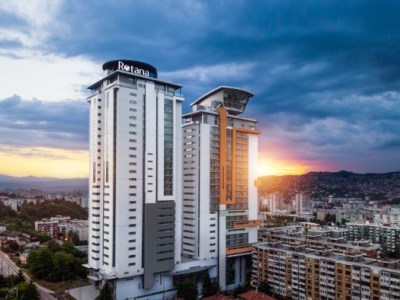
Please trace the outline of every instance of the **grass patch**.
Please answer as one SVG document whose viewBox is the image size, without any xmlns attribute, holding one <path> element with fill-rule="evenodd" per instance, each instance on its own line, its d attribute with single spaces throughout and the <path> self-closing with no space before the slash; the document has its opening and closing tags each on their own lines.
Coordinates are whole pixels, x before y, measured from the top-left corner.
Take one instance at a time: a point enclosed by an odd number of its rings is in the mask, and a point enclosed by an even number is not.
<svg viewBox="0 0 400 300">
<path fill-rule="evenodd" d="M 34 281 L 40 285 L 56 293 L 62 292 L 65 290 L 73 289 L 78 287 L 85 286 L 89 284 L 89 281 L 86 279 L 84 279 L 72 281 L 50 282 L 39 280 L 35 278 Z"/>
</svg>

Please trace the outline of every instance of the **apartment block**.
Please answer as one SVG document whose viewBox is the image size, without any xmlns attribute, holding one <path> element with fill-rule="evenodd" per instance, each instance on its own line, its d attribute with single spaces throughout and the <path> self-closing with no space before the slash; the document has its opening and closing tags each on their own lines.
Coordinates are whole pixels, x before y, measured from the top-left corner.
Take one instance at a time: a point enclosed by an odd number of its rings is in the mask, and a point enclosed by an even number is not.
<svg viewBox="0 0 400 300">
<path fill-rule="evenodd" d="M 253 247 L 252 285 L 256 288 L 260 282 L 267 281 L 275 294 L 293 299 L 305 300 L 310 299 L 317 300 L 336 299 L 351 300 L 359 299 L 363 300 L 394 299 L 400 299 L 400 260 L 380 260 L 366 257 L 361 253 L 346 254 L 331 249 L 323 250 L 315 250 L 299 245 L 293 245 L 282 242 L 268 242 L 258 244 Z"/>
<path fill-rule="evenodd" d="M 362 222 L 357 223 L 347 223 L 346 227 L 348 231 L 348 239 L 353 241 L 358 240 L 369 240 L 373 243 L 379 243 L 383 250 L 381 251 L 398 255 L 400 252 L 400 226 L 397 224 L 380 224 L 376 223 Z"/>
<path fill-rule="evenodd" d="M 309 229 L 301 225 L 290 226 L 271 228 L 263 228 L 259 230 L 259 243 L 269 242 L 273 243 L 277 242 L 292 246 L 305 248 L 313 250 L 324 250 L 328 249 L 338 253 L 356 255 L 361 255 L 372 258 L 378 257 L 380 245 L 372 243 L 368 240 L 358 241 L 348 241 L 346 236 L 347 230 L 343 228 L 331 227 L 313 227 Z"/>
<path fill-rule="evenodd" d="M 49 235 L 54 239 L 65 238 L 70 230 L 77 232 L 80 240 L 88 240 L 88 220 L 83 220 L 71 219 L 70 217 L 62 216 L 57 216 L 52 218 L 44 219 L 39 221 L 35 221 L 35 230 L 42 233 Z"/>
</svg>

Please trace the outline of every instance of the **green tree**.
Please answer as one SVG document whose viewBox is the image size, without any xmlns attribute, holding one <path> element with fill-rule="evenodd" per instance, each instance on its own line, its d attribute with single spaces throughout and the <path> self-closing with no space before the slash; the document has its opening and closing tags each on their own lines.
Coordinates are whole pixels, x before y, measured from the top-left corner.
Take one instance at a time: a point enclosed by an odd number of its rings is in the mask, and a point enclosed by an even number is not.
<svg viewBox="0 0 400 300">
<path fill-rule="evenodd" d="M 96 297 L 95 300 L 113 300 L 113 290 L 111 286 L 107 281 L 103 286 L 100 292 L 99 296 Z"/>
<path fill-rule="evenodd" d="M 198 294 L 196 282 L 194 278 L 190 279 L 187 279 L 183 280 L 179 285 L 178 283 L 177 293 L 178 297 L 179 297 L 186 300 L 196 300 L 197 298 L 197 294 Z"/>
<path fill-rule="evenodd" d="M 1 201 L 0 204 L 0 219 L 4 220 L 5 219 L 10 217 L 16 217 L 17 215 L 17 213 L 9 207 L 4 205 Z"/>
<path fill-rule="evenodd" d="M 202 289 L 201 291 L 202 297 L 206 297 L 218 294 L 219 293 L 221 293 L 221 288 L 218 282 L 214 281 L 211 281 L 211 280 L 208 274 L 204 277 L 204 280 L 202 285 Z"/>
<path fill-rule="evenodd" d="M 35 284 L 31 281 L 29 283 L 23 282 L 18 285 L 18 300 L 40 300 L 41 298 L 37 288 Z"/>
<path fill-rule="evenodd" d="M 52 281 L 63 281 L 76 278 L 75 277 L 75 268 L 76 268 L 75 264 L 75 260 L 73 255 L 60 251 L 58 251 L 52 255 L 53 267 L 53 269 L 51 273 L 48 278 Z"/>
<path fill-rule="evenodd" d="M 66 280 L 72 280 L 78 277 L 86 277 L 86 270 L 82 265 L 87 261 L 87 257 L 85 253 L 75 249 L 70 243 L 64 243 L 64 245 L 60 246 L 56 243 L 50 242 L 48 248 L 40 248 L 32 250 L 28 258 L 27 265 L 28 269 L 32 272 L 33 275 L 40 279 L 56 282 Z"/>
<path fill-rule="evenodd" d="M 52 254 L 50 250 L 46 248 L 37 248 L 39 249 L 32 250 L 29 255 L 27 260 L 27 264 L 28 268 L 37 278 L 42 279 L 46 279 L 48 276 L 53 270 L 54 264 L 53 266 Z"/>
</svg>

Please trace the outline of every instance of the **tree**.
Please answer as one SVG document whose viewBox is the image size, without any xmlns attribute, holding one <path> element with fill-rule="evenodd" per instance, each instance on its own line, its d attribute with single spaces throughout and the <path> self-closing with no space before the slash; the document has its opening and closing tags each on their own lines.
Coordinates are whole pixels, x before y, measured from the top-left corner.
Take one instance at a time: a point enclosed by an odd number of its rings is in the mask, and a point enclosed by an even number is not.
<svg viewBox="0 0 400 300">
<path fill-rule="evenodd" d="M 211 280 L 208 274 L 204 277 L 203 285 L 202 283 L 202 289 L 201 291 L 202 297 L 206 297 L 210 296 L 215 295 L 221 292 L 221 288 L 218 282 L 214 281 L 211 281 Z"/>
<path fill-rule="evenodd" d="M 53 269 L 50 275 L 49 274 L 49 279 L 51 279 L 51 281 L 64 281 L 66 280 L 75 278 L 75 260 L 73 256 L 71 254 L 60 251 L 58 251 L 52 255 L 53 267 Z"/>
<path fill-rule="evenodd" d="M 0 276 L 0 288 L 7 287 L 7 280 L 1 273 Z"/>
<path fill-rule="evenodd" d="M 113 300 L 113 290 L 111 286 L 107 281 L 103 286 L 103 287 L 100 292 L 99 296 L 96 297 L 95 300 Z"/>
<path fill-rule="evenodd" d="M 258 291 L 267 295 L 272 295 L 272 293 L 270 285 L 269 285 L 268 281 L 261 281 L 258 286 Z"/>
<path fill-rule="evenodd" d="M 18 284 L 25 281 L 25 278 L 23 273 L 21 269 L 18 272 L 18 273 L 15 280 L 15 284 Z"/>
<path fill-rule="evenodd" d="M 72 230 L 69 230 L 68 233 L 68 237 L 69 241 L 70 241 L 75 245 L 79 245 L 80 243 L 79 236 L 77 232 Z"/>
<path fill-rule="evenodd" d="M 31 271 L 33 275 L 40 279 L 56 282 L 66 280 L 75 279 L 78 277 L 86 277 L 86 269 L 82 266 L 86 261 L 86 254 L 76 249 L 69 243 L 64 243 L 64 245 L 60 246 L 56 243 L 50 242 L 48 248 L 40 248 L 32 250 L 28 258 L 28 263 L 27 267 Z"/>
<path fill-rule="evenodd" d="M 46 279 L 48 276 L 53 270 L 54 264 L 53 266 L 52 254 L 50 250 L 46 248 L 37 248 L 39 249 L 32 250 L 29 255 L 27 260 L 28 266 L 28 268 L 37 278 L 42 279 Z"/>
<path fill-rule="evenodd" d="M 18 296 L 19 294 L 18 300 L 40 300 L 41 298 L 37 288 L 35 284 L 31 281 L 28 284 L 25 282 L 20 283 L 18 286 Z"/>
<path fill-rule="evenodd" d="M 196 282 L 194 278 L 190 279 L 186 279 L 182 281 L 182 282 L 178 284 L 177 293 L 178 297 L 179 297 L 186 300 L 196 300 L 197 298 L 197 294 L 198 294 Z"/>
</svg>

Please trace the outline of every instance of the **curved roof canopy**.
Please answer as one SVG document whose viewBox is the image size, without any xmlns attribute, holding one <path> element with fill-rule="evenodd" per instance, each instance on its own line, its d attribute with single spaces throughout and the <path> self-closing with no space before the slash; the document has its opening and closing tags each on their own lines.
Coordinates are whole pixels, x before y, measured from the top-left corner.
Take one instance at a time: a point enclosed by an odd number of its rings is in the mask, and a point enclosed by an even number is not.
<svg viewBox="0 0 400 300">
<path fill-rule="evenodd" d="M 220 103 L 228 110 L 230 114 L 236 115 L 242 113 L 245 109 L 248 102 L 250 98 L 255 95 L 246 90 L 239 88 L 227 86 L 220 86 L 208 92 L 199 98 L 191 104 L 192 108 L 195 105 L 199 105 L 207 107 L 212 107 L 216 105 L 216 103 Z"/>
</svg>

